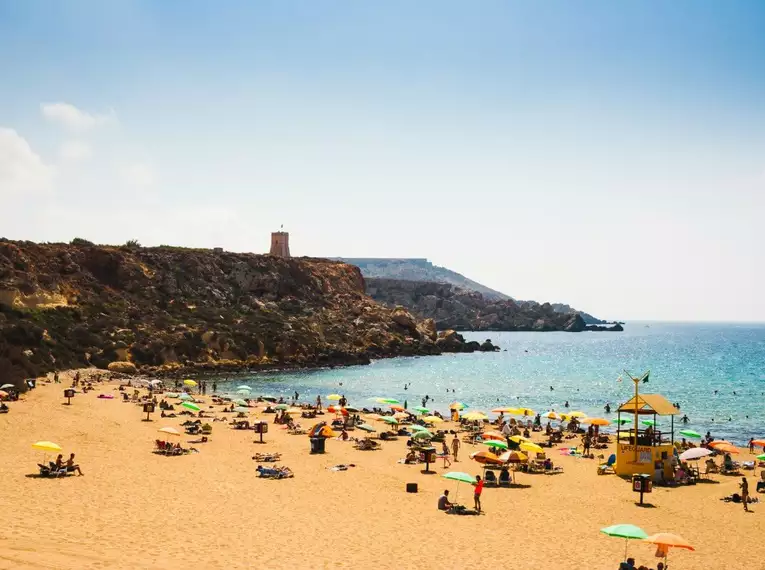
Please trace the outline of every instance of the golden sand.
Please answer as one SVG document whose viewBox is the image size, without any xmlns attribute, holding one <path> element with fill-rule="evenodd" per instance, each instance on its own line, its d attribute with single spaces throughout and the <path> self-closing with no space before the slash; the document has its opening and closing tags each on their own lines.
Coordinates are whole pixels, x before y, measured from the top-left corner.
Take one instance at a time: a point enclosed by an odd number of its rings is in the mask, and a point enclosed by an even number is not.
<svg viewBox="0 0 765 570">
<path fill-rule="evenodd" d="M 480 467 L 466 456 L 478 447 L 463 445 L 461 461 L 445 471 L 439 462 L 433 475 L 421 474 L 422 466 L 396 463 L 405 455 L 405 441 L 385 442 L 381 451 L 357 451 L 350 442 L 328 440 L 325 455 L 310 455 L 308 437 L 291 435 L 272 423 L 264 445 L 254 443 L 253 432 L 233 430 L 218 422 L 208 443 L 195 445 L 201 453 L 169 458 L 152 453 L 160 426 L 179 426 L 188 416 L 164 420 L 155 412 L 152 422 L 144 422 L 140 406 L 119 401 L 114 384 L 99 385 L 94 392 L 76 395 L 71 406 L 64 405 L 63 384 L 41 385 L 0 417 L 0 569 L 195 568 L 205 569 L 260 568 L 463 568 L 467 567 L 616 569 L 624 553 L 624 541 L 599 534 L 599 528 L 618 523 L 634 523 L 649 532 L 676 532 L 698 548 L 696 552 L 671 551 L 671 569 L 764 568 L 765 504 L 755 504 L 750 515 L 739 505 L 718 500 L 738 490 L 738 477 L 713 476 L 714 482 L 672 489 L 657 489 L 645 498 L 654 508 L 637 508 L 630 484 L 614 476 L 597 476 L 597 461 L 549 454 L 566 472 L 556 476 L 519 473 L 516 480 L 527 488 L 485 488 L 482 516 L 450 516 L 436 510 L 437 497 L 448 487 L 453 499 L 457 485 L 439 476 L 452 469 L 479 475 Z M 52 480 L 32 477 L 43 454 L 30 447 L 38 439 L 60 443 L 66 458 L 73 451 L 85 475 Z M 253 454 L 278 450 L 296 477 L 279 481 L 258 479 Z M 640 563 L 656 568 L 653 546 L 631 541 L 628 552 Z M 459 502 L 472 505 L 472 491 L 462 483 Z M 419 494 L 405 493 L 406 482 L 419 483 Z M 341 473 L 327 468 L 342 463 L 357 465 Z M 99 393 L 116 394 L 113 400 L 97 399 Z M 193 436 L 182 436 L 179 441 L 186 447 Z M 750 486 L 754 492 L 755 477 L 749 472 Z"/>
</svg>

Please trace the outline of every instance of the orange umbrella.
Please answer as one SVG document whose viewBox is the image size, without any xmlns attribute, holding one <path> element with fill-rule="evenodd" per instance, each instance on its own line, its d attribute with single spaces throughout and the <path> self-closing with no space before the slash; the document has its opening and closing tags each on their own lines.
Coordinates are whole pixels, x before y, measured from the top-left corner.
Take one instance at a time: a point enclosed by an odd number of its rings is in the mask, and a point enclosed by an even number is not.
<svg viewBox="0 0 765 570">
<path fill-rule="evenodd" d="M 513 451 L 507 451 L 499 456 L 499 459 L 504 462 L 513 463 L 519 463 L 526 462 L 529 458 L 521 452 Z"/>
<path fill-rule="evenodd" d="M 395 404 L 391 405 L 390 404 L 390 408 L 395 411 L 399 412 L 403 412 L 404 410 L 403 406 Z"/>
<path fill-rule="evenodd" d="M 765 447 L 765 439 L 754 439 L 752 443 L 756 446 L 761 446 Z"/>
<path fill-rule="evenodd" d="M 740 450 L 735 446 L 731 444 L 725 443 L 727 444 L 721 444 L 714 447 L 715 450 L 721 452 L 726 453 L 739 454 Z"/>
<path fill-rule="evenodd" d="M 726 440 L 715 440 L 717 441 L 710 442 L 707 447 L 715 448 L 719 445 L 733 445 L 732 443 Z"/>
<path fill-rule="evenodd" d="M 597 426 L 606 426 L 610 424 L 610 421 L 604 418 L 587 418 L 582 420 L 582 423 L 585 423 Z"/>
<path fill-rule="evenodd" d="M 504 462 L 496 456 L 496 455 L 488 451 L 482 451 L 478 452 L 475 452 L 470 455 L 470 458 L 476 461 L 481 464 L 500 465 Z"/>
<path fill-rule="evenodd" d="M 696 549 L 684 539 L 677 535 L 669 533 L 657 533 L 642 540 L 654 544 L 686 549 L 693 551 Z"/>
<path fill-rule="evenodd" d="M 487 431 L 482 434 L 482 438 L 486 440 L 499 440 L 503 441 L 507 438 L 501 433 L 497 431 Z"/>
</svg>

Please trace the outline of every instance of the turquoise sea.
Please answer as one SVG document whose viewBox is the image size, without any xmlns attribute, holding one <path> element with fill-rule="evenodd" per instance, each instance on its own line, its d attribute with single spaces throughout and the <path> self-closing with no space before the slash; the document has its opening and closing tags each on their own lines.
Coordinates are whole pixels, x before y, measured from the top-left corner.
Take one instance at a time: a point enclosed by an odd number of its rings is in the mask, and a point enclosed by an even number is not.
<svg viewBox="0 0 765 570">
<path fill-rule="evenodd" d="M 240 384 L 251 385 L 254 394 L 290 397 L 297 390 L 301 401 L 314 401 L 317 394 L 344 393 L 351 404 L 359 407 L 375 405 L 370 396 L 394 397 L 411 406 L 420 405 L 425 394 L 430 396 L 429 408 L 447 412 L 450 401 L 459 400 L 473 409 L 488 411 L 501 405 L 529 407 L 538 412 L 550 410 L 565 411 L 564 402 L 569 401 L 570 411 L 581 410 L 592 416 L 616 418 L 615 414 L 606 415 L 603 408 L 607 402 L 614 408 L 631 397 L 635 386 L 624 373 L 625 369 L 636 375 L 650 369 L 649 383 L 641 385 L 641 391 L 660 394 L 681 405 L 681 415 L 676 417 L 676 430 L 683 429 L 678 420 L 685 413 L 691 419 L 688 428 L 743 444 L 752 436 L 765 437 L 765 324 L 729 324 L 627 323 L 625 332 L 543 333 L 465 333 L 466 338 L 480 340 L 491 338 L 503 351 L 491 354 L 479 353 L 381 360 L 365 366 L 296 372 L 239 375 L 219 384 L 219 392 L 233 391 Z M 659 420 L 659 428 L 669 428 L 669 418 Z"/>
</svg>

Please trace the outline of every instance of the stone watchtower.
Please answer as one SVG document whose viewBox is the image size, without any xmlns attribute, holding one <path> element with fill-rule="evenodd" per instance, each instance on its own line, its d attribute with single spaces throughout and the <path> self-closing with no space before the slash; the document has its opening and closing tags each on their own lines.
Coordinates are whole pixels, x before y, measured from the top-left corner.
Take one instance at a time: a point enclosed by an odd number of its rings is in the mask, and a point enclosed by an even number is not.
<svg viewBox="0 0 765 570">
<path fill-rule="evenodd" d="M 290 257 L 289 242 L 289 232 L 279 231 L 277 232 L 272 232 L 271 237 L 270 255 L 288 258 Z"/>
</svg>

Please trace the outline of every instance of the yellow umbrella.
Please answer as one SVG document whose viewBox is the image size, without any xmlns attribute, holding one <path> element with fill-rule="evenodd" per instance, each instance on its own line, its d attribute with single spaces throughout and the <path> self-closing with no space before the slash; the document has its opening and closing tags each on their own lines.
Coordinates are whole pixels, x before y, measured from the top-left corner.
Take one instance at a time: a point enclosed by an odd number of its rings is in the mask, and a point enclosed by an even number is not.
<svg viewBox="0 0 765 570">
<path fill-rule="evenodd" d="M 31 445 L 35 449 L 40 450 L 48 452 L 59 452 L 63 450 L 58 444 L 48 441 L 39 441 Z"/>
<path fill-rule="evenodd" d="M 543 417 L 548 419 L 555 420 L 561 419 L 561 415 L 553 411 L 550 411 L 543 415 Z"/>
<path fill-rule="evenodd" d="M 378 414 L 374 413 L 371 413 L 366 415 L 366 418 L 372 420 L 378 420 L 382 417 Z"/>
<path fill-rule="evenodd" d="M 338 401 L 343 397 L 341 395 L 337 394 L 331 394 L 327 396 L 328 401 L 329 400 Z"/>
<path fill-rule="evenodd" d="M 498 457 L 500 461 L 507 462 L 512 462 L 516 463 L 520 462 L 524 462 L 528 460 L 528 457 L 522 453 L 517 451 L 506 451 Z"/>
<path fill-rule="evenodd" d="M 510 413 L 517 415 L 530 416 L 535 415 L 535 411 L 529 408 L 514 408 Z"/>
<path fill-rule="evenodd" d="M 444 422 L 444 420 L 436 416 L 427 416 L 423 418 L 423 422 L 424 421 L 428 423 L 440 423 Z"/>
<path fill-rule="evenodd" d="M 293 413 L 302 413 L 303 411 L 303 409 L 298 407 L 292 407 L 288 409 L 287 408 L 286 413 L 292 414 Z"/>
<path fill-rule="evenodd" d="M 481 420 L 485 420 L 489 418 L 483 413 L 481 412 L 470 412 L 464 415 L 461 417 L 470 421 Z"/>
<path fill-rule="evenodd" d="M 587 417 L 585 413 L 581 411 L 574 411 L 566 414 L 568 417 L 575 418 L 580 418 Z"/>
<path fill-rule="evenodd" d="M 536 444 L 531 442 L 524 442 L 520 444 L 520 449 L 524 451 L 531 452 L 538 452 L 536 453 L 544 452 L 543 448 Z"/>
<path fill-rule="evenodd" d="M 515 408 L 505 407 L 499 407 L 491 410 L 494 413 L 514 413 Z"/>
<path fill-rule="evenodd" d="M 172 427 L 164 427 L 157 430 L 160 432 L 165 433 L 170 435 L 179 436 L 181 435 L 179 431 L 176 429 Z"/>
<path fill-rule="evenodd" d="M 514 442 L 520 444 L 531 440 L 530 439 L 519 435 L 514 435 L 516 436 L 511 436 L 509 439 Z"/>
<path fill-rule="evenodd" d="M 409 417 L 409 414 L 402 412 L 396 412 L 393 416 L 394 418 L 399 419 L 405 419 Z"/>
<path fill-rule="evenodd" d="M 197 386 L 197 382 L 194 382 L 196 381 L 189 379 L 187 379 L 183 381 L 183 384 L 187 386 L 193 387 Z"/>
</svg>

